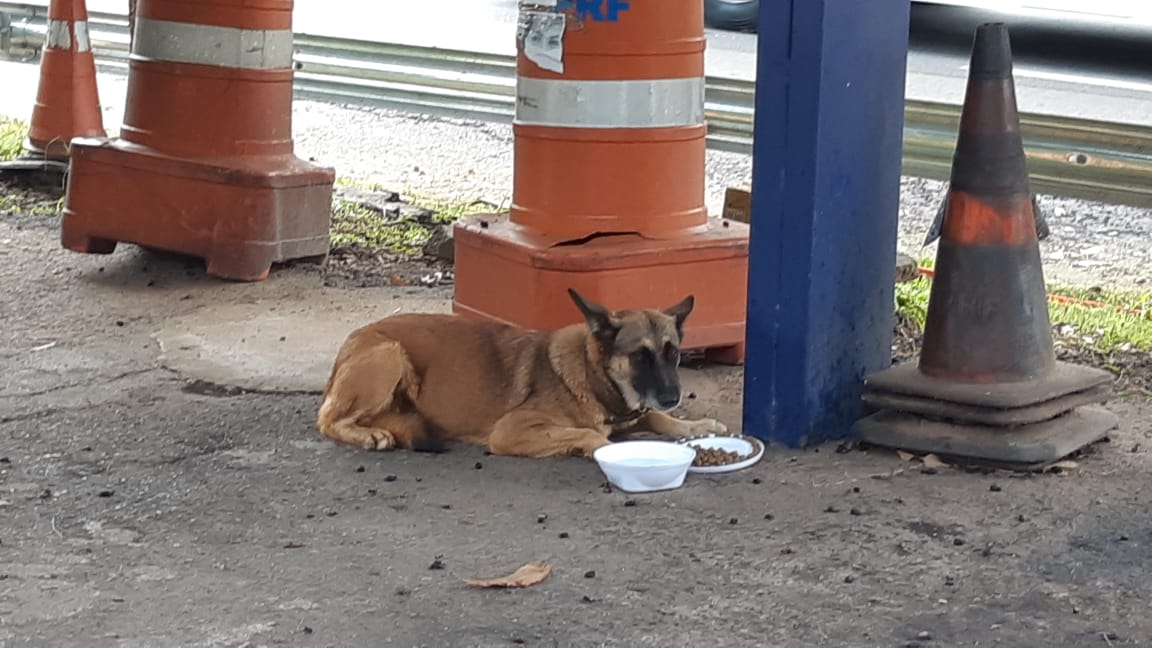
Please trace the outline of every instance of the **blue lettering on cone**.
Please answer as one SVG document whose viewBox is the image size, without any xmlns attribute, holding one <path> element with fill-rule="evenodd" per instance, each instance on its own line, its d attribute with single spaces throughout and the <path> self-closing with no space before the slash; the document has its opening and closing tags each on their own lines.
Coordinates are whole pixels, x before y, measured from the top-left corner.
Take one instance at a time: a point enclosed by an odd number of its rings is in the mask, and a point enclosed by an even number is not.
<svg viewBox="0 0 1152 648">
<path fill-rule="evenodd" d="M 557 11 L 563 12 L 574 8 L 577 19 L 583 20 L 591 20 L 597 22 L 617 22 L 620 17 L 620 13 L 630 8 L 630 0 L 558 0 L 556 7 Z"/>
<path fill-rule="evenodd" d="M 595 21 L 605 21 L 601 10 L 601 0 L 576 0 L 576 11 L 578 16 L 582 19 L 590 18 Z"/>
<path fill-rule="evenodd" d="M 614 22 L 618 21 L 620 12 L 629 9 L 631 4 L 626 0 L 605 0 L 606 8 L 606 20 L 609 21 Z"/>
</svg>

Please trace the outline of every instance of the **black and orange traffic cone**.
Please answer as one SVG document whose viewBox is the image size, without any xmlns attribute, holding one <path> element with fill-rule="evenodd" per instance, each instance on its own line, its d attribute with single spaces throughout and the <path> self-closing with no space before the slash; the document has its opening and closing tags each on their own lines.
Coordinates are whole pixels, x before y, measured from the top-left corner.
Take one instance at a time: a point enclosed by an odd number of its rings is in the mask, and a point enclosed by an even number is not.
<svg viewBox="0 0 1152 648">
<path fill-rule="evenodd" d="M 1034 208 L 1016 103 L 1009 36 L 1005 25 L 991 22 L 977 28 L 934 274 L 921 354 L 916 360 L 867 377 L 863 400 L 879 411 L 857 422 L 854 431 L 859 439 L 877 445 L 992 462 L 1031 465 L 1054 461 L 1102 438 L 1118 422 L 1114 414 L 1095 405 L 1109 399 L 1113 377 L 1105 371 L 1055 360 Z"/>
<path fill-rule="evenodd" d="M 95 62 L 87 26 L 88 17 L 84 0 L 50 0 L 48 25 L 40 66 L 40 76 L 37 96 L 24 149 L 33 156 L 64 161 L 68 160 L 71 140 L 75 137 L 105 137 L 98 97 Z"/>
</svg>

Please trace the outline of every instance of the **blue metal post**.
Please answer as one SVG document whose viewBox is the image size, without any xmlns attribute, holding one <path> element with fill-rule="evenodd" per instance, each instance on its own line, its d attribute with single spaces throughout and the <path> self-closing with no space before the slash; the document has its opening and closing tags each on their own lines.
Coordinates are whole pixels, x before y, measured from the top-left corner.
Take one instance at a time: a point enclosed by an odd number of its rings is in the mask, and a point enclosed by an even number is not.
<svg viewBox="0 0 1152 648">
<path fill-rule="evenodd" d="M 759 31 L 744 397 L 744 433 L 796 448 L 847 436 L 851 425 L 861 414 L 862 377 L 891 365 L 894 278 L 900 181 L 905 80 L 910 0 L 762 0 Z"/>
</svg>

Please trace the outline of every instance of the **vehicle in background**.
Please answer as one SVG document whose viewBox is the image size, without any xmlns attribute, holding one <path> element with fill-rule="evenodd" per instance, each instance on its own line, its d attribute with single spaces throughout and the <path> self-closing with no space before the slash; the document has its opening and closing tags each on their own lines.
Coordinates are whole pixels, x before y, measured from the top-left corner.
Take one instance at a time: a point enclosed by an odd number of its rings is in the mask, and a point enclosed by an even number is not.
<svg viewBox="0 0 1152 648">
<path fill-rule="evenodd" d="M 1152 2 L 1146 0 L 932 0 L 910 0 L 916 4 L 928 4 L 995 11 L 996 13 L 1085 22 L 1102 23 L 1131 27 L 1142 26 L 1152 26 Z M 710 27 L 723 30 L 753 32 L 758 31 L 759 8 L 760 0 L 704 0 L 705 22 Z"/>
</svg>

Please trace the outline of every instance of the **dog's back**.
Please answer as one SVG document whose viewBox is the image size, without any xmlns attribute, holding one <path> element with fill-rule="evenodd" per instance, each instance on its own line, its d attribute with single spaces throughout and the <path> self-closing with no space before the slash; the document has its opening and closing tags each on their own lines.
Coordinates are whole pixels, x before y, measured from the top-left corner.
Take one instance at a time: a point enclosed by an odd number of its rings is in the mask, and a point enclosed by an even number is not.
<svg viewBox="0 0 1152 648">
<path fill-rule="evenodd" d="M 337 402 L 347 393 L 374 394 L 376 400 L 387 402 L 396 394 L 410 405 L 430 427 L 413 436 L 443 435 L 449 438 L 481 442 L 494 423 L 512 408 L 524 402 L 537 389 L 556 390 L 558 398 L 566 394 L 549 363 L 549 345 L 552 333 L 524 330 L 500 324 L 468 320 L 452 315 L 428 314 L 403 314 L 384 319 L 351 332 L 340 350 L 325 392 L 325 406 L 329 411 L 329 419 L 340 412 L 350 413 L 366 403 Z M 349 388 L 355 383 L 355 389 L 334 389 L 339 381 Z M 393 441 L 402 447 L 412 445 L 399 438 Z M 367 411 L 361 418 L 373 418 Z M 378 427 L 362 421 L 366 427 Z"/>
</svg>

